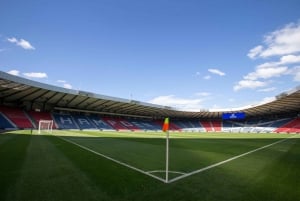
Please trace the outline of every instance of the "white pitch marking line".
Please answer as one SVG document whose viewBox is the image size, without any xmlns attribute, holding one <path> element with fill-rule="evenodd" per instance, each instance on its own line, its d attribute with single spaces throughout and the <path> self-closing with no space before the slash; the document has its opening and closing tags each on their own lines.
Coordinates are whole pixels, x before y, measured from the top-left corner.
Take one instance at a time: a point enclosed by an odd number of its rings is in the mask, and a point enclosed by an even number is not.
<svg viewBox="0 0 300 201">
<path fill-rule="evenodd" d="M 117 160 L 105 155 L 88 148 L 75 142 L 64 138 L 59 136 L 56 136 L 63 140 L 70 143 L 75 145 L 83 149 L 91 152 L 95 154 L 105 158 L 121 165 L 136 171 L 151 177 L 156 179 L 165 183 L 165 179 L 163 179 L 154 175 L 153 175 L 148 172 L 146 172 L 140 169 L 127 164 L 123 162 Z"/>
<path fill-rule="evenodd" d="M 204 171 L 221 165 L 239 158 L 244 156 L 255 152 L 266 148 L 282 142 L 287 140 L 291 138 L 297 136 L 295 135 L 290 137 L 289 137 L 259 148 L 253 150 L 228 159 L 212 165 L 206 167 L 180 176 L 170 180 L 167 182 L 163 179 L 154 175 L 153 175 L 149 172 L 144 171 L 140 169 L 127 164 L 112 158 L 103 154 L 97 152 L 84 146 L 70 140 L 68 140 L 60 136 L 56 136 L 63 140 L 70 143 L 75 145 L 81 148 L 91 152 L 95 154 L 103 157 L 114 162 L 134 170 L 143 174 L 147 175 L 164 183 L 172 183 L 174 182 L 193 175 Z"/>
<path fill-rule="evenodd" d="M 148 173 L 163 173 L 167 172 L 164 170 L 155 170 L 151 171 L 148 171 Z M 181 174 L 182 175 L 187 174 L 185 172 L 173 171 L 168 171 L 170 173 Z"/>
<path fill-rule="evenodd" d="M 264 146 L 250 151 L 239 155 L 228 159 L 211 165 L 194 171 L 177 177 L 168 181 L 168 183 L 171 183 L 179 180 L 193 175 L 207 170 L 221 165 L 229 162 L 239 158 L 250 154 L 260 150 L 264 149 L 282 142 L 287 140 L 295 136 L 291 136 L 291 137 L 286 138 Z"/>
</svg>

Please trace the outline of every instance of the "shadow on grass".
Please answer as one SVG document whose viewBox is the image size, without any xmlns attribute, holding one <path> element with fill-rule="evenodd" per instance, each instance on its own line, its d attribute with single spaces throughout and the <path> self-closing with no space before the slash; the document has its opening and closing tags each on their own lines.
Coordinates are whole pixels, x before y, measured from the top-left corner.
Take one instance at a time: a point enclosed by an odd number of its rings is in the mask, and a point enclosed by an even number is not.
<svg viewBox="0 0 300 201">
<path fill-rule="evenodd" d="M 162 183 L 146 176 L 82 149 L 55 136 L 47 135 L 17 135 L 8 133 L 0 136 L 1 177 L 0 184 L 4 188 L 0 190 L 1 200 L 6 200 L 6 194 L 17 193 L 12 191 L 17 189 L 13 187 L 19 178 L 23 178 L 24 182 L 28 182 L 28 186 L 21 191 L 19 198 L 25 197 L 31 200 L 67 200 L 80 200 L 81 196 L 77 199 L 69 194 L 86 196 L 86 200 L 231 200 L 283 200 L 294 200 L 299 197 L 299 180 L 297 176 L 299 172 L 300 139 L 292 138 L 274 146 L 256 153 L 205 172 L 168 185 Z M 178 170 L 191 171 L 274 142 L 281 140 L 282 138 L 263 139 L 255 138 L 251 139 L 233 138 L 212 138 L 194 139 L 170 139 L 170 167 Z M 98 152 L 104 153 L 119 160 L 121 160 L 145 170 L 164 169 L 165 153 L 165 140 L 161 138 L 142 138 L 65 136 L 61 135 L 62 138 L 73 141 Z M 45 181 L 39 182 L 40 192 L 49 192 L 42 195 L 38 195 L 38 189 L 32 192 L 32 187 L 37 186 L 38 181 L 29 178 L 47 178 L 47 175 L 56 178 L 53 183 Z M 38 168 L 45 171 L 29 171 Z M 59 193 L 54 188 L 63 190 Z M 33 159 L 41 162 L 39 163 L 31 161 Z M 15 161 L 11 156 L 18 157 Z M 28 160 L 24 166 L 24 159 Z"/>
</svg>

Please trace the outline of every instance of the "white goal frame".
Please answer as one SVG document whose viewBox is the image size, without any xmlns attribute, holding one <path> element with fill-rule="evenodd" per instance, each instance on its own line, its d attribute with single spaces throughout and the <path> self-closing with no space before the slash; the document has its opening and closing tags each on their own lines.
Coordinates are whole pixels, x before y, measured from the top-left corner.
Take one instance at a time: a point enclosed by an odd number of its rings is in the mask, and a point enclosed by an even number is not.
<svg viewBox="0 0 300 201">
<path fill-rule="evenodd" d="M 39 122 L 38 133 L 41 134 L 41 130 L 44 130 L 49 133 L 52 133 L 53 124 L 53 120 L 39 120 Z M 45 124 L 47 126 L 42 126 Z"/>
</svg>

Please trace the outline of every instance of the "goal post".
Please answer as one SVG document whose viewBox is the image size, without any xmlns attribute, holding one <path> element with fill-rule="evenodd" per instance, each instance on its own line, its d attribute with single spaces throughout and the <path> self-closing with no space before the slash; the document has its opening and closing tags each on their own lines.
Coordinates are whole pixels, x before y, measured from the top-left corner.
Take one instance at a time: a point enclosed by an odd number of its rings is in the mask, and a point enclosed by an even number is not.
<svg viewBox="0 0 300 201">
<path fill-rule="evenodd" d="M 38 133 L 41 134 L 41 131 L 46 131 L 48 133 L 52 133 L 53 124 L 53 120 L 39 120 L 39 122 Z"/>
</svg>

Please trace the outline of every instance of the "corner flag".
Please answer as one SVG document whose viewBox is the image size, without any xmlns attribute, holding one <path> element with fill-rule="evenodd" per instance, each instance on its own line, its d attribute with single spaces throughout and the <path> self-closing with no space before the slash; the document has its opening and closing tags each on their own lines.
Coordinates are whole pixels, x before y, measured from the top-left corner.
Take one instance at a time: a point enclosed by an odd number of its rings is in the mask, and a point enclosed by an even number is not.
<svg viewBox="0 0 300 201">
<path fill-rule="evenodd" d="M 162 132 L 165 132 L 169 130 L 169 118 L 165 118 L 162 130 L 164 131 Z"/>
<path fill-rule="evenodd" d="M 165 179 L 165 183 L 168 183 L 169 179 L 168 172 L 169 174 L 169 118 L 167 118 L 169 117 L 165 118 L 162 130 L 164 132 L 166 132 L 166 172 L 165 170 L 166 175 Z"/>
</svg>

